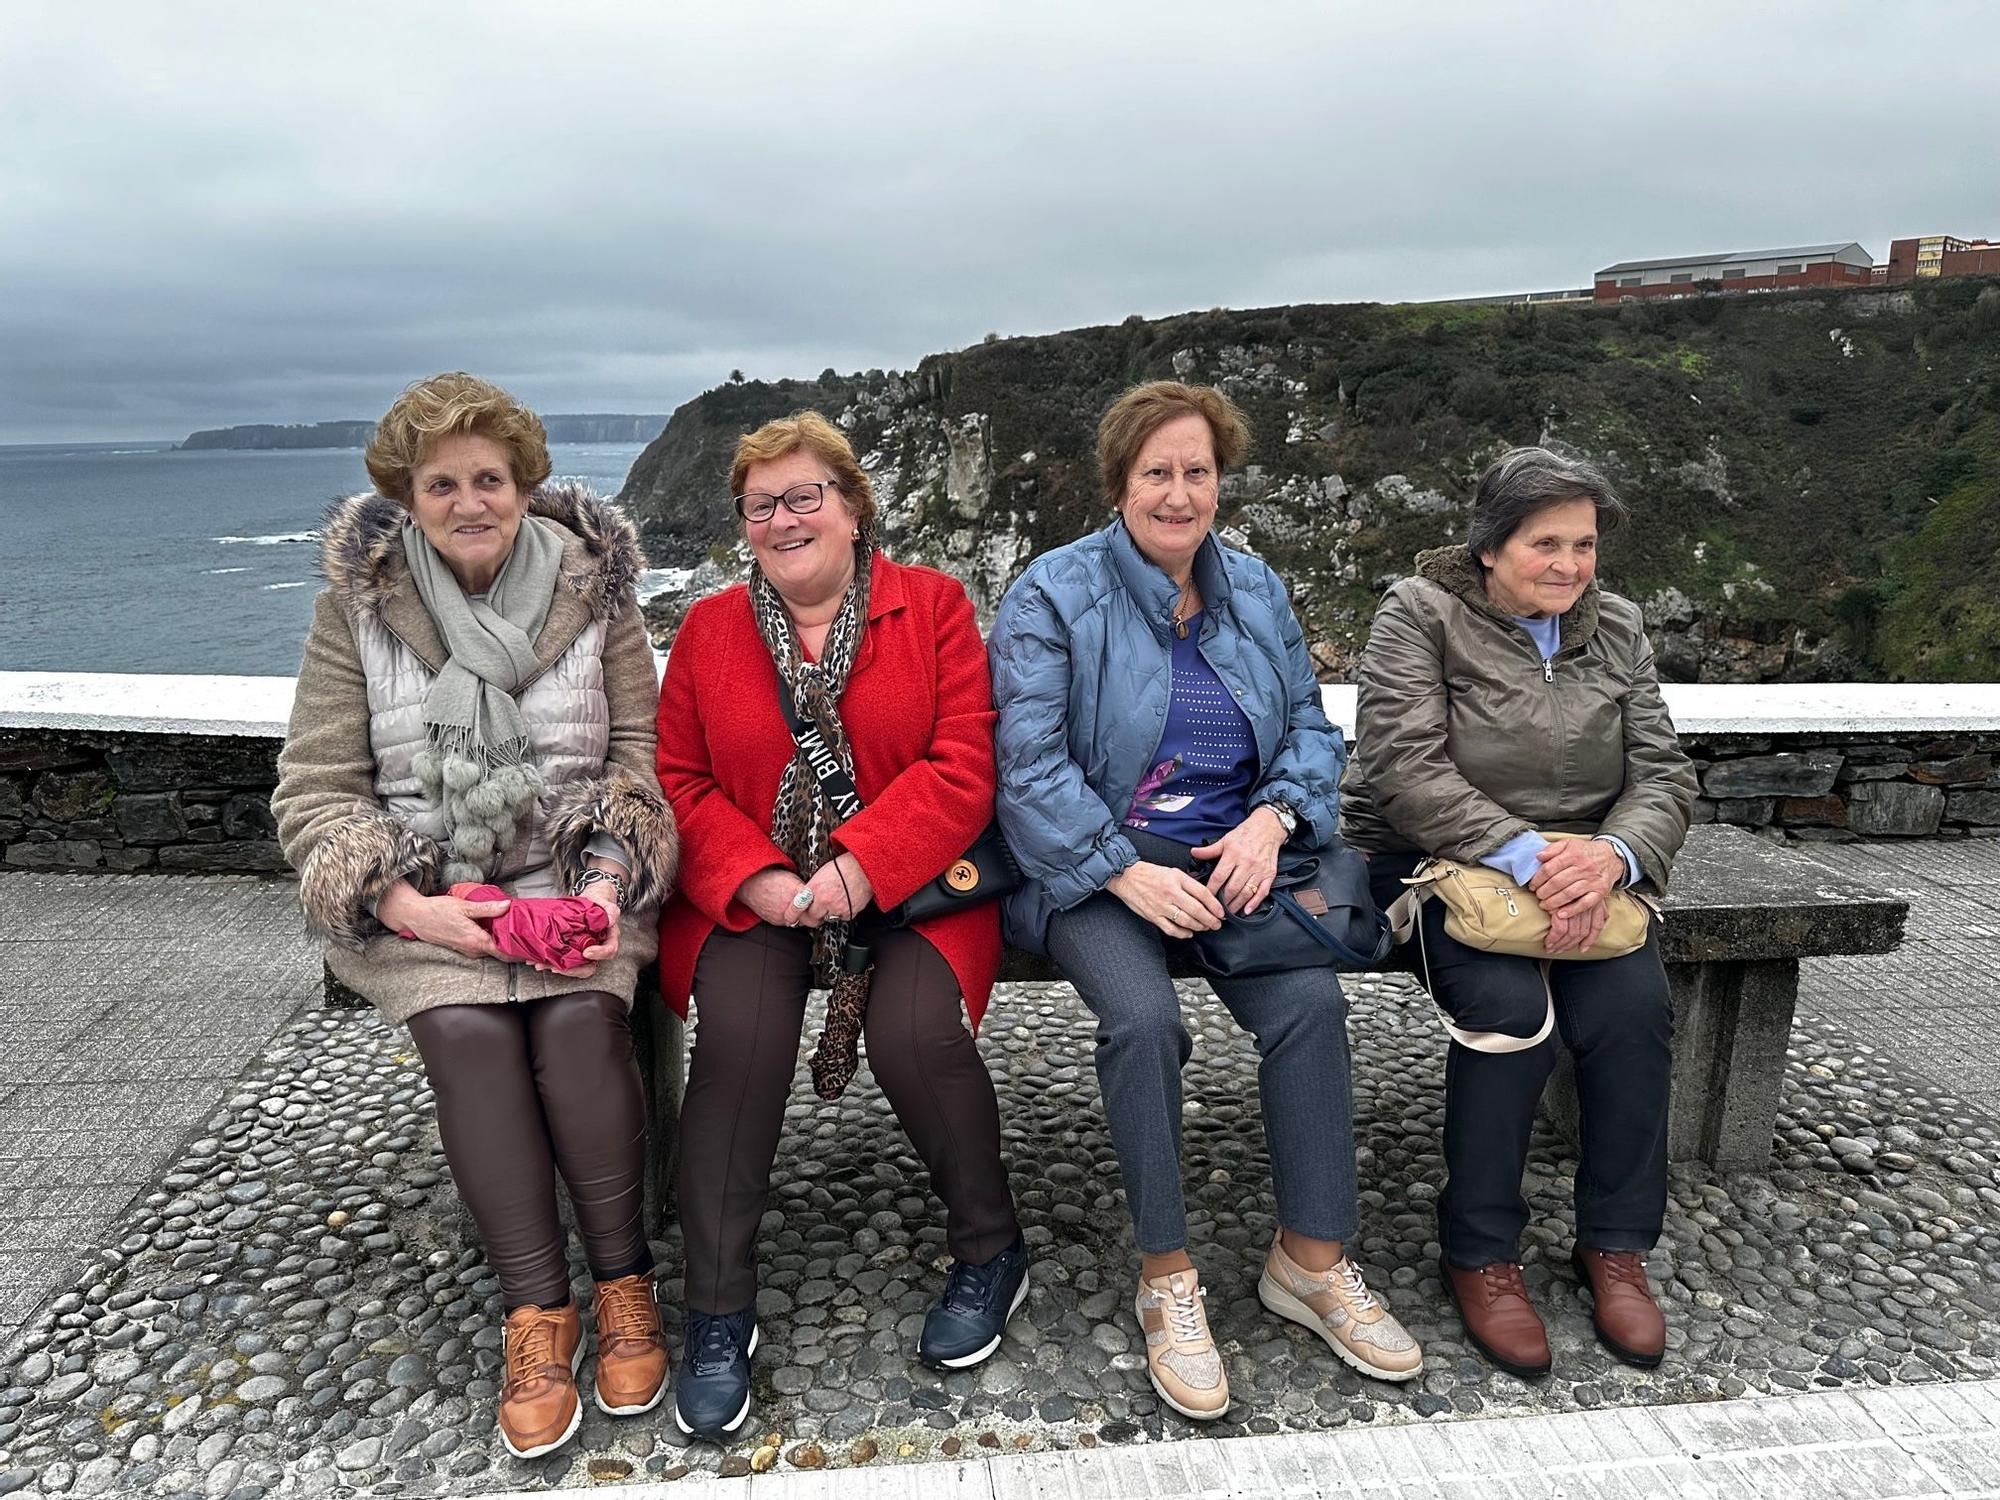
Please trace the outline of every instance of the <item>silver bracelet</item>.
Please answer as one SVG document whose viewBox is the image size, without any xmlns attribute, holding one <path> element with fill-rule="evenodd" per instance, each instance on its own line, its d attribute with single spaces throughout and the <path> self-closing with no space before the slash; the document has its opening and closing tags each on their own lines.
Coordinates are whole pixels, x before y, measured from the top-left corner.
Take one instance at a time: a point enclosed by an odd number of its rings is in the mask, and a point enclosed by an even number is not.
<svg viewBox="0 0 2000 1500">
<path fill-rule="evenodd" d="M 599 883 L 610 883 L 616 895 L 617 903 L 621 909 L 627 906 L 627 887 L 624 877 L 615 873 L 595 868 L 586 868 L 580 872 L 571 884 L 570 895 L 579 897 L 583 895 L 589 886 Z"/>
</svg>

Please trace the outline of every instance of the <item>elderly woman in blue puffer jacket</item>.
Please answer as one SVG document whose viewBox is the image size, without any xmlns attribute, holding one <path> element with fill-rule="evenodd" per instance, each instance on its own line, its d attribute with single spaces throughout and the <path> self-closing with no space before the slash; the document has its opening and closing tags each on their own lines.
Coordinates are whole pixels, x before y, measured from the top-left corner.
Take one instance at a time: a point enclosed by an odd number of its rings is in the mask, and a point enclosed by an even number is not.
<svg viewBox="0 0 2000 1500">
<path fill-rule="evenodd" d="M 1004 909 L 1009 941 L 1052 957 L 1097 1018 L 1096 1068 L 1143 1261 L 1135 1305 L 1154 1387 L 1172 1408 L 1196 1420 L 1221 1416 L 1230 1398 L 1188 1253 L 1180 1171 L 1181 1071 L 1192 1049 L 1169 970 L 1193 936 L 1265 901 L 1281 861 L 1333 843 L 1344 745 L 1322 710 L 1319 689 L 1282 583 L 1264 563 L 1212 537 L 1223 466 L 1239 462 L 1250 440 L 1241 412 L 1217 390 L 1163 381 L 1137 386 L 1112 405 L 1098 429 L 1098 464 L 1114 518 L 1104 529 L 1035 560 L 1002 601 L 990 642 L 999 724 L 999 819 L 1028 880 Z M 1334 969 L 1317 967 L 1212 981 L 1235 1020 L 1254 1035 L 1279 1224 L 1258 1289 L 1267 1308 L 1313 1330 L 1346 1362 L 1377 1379 L 1408 1380 L 1421 1370 L 1421 1350 L 1370 1292 L 1343 1246 L 1359 1229 L 1344 1000 Z"/>
</svg>

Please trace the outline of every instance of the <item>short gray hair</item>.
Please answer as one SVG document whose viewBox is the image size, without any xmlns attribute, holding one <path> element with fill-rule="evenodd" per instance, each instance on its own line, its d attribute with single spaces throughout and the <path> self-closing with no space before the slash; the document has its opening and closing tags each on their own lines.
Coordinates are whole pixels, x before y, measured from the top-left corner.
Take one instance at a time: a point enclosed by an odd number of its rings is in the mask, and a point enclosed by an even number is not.
<svg viewBox="0 0 2000 1500">
<path fill-rule="evenodd" d="M 1479 478 L 1466 542 L 1475 561 L 1497 551 L 1535 513 L 1550 506 L 1585 498 L 1594 503 L 1600 536 L 1613 532 L 1629 518 L 1629 509 L 1600 470 L 1585 460 L 1566 458 L 1543 447 L 1513 447 L 1487 467 Z"/>
</svg>

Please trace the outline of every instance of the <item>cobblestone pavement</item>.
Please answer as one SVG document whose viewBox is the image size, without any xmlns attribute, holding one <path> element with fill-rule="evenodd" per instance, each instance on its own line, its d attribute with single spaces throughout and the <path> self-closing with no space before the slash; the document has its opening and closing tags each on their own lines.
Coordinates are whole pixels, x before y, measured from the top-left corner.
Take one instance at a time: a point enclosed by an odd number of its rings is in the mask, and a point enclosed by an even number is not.
<svg viewBox="0 0 2000 1500">
<path fill-rule="evenodd" d="M 670 1416 L 614 1421 L 589 1408 L 578 1443 L 532 1465 L 506 1458 L 490 1427 L 498 1364 L 498 1291 L 445 1175 L 423 1077 L 405 1036 L 368 1014 L 305 1011 L 278 1031 L 234 1081 L 204 1098 L 200 1083 L 147 1106 L 196 1122 L 151 1129 L 172 1159 L 113 1221 L 0 1363 L 0 1492 L 136 1493 L 250 1500 L 263 1493 L 466 1493 L 935 1461 L 1013 1453 L 1171 1443 L 1208 1455 L 1207 1437 L 1388 1429 L 1429 1419 L 1647 1408 L 1762 1394 L 1917 1386 L 2000 1374 L 2000 1124 L 1807 1003 L 1796 1034 L 1771 1169 L 1748 1175 L 1676 1167 L 1666 1236 L 1651 1264 L 1671 1316 L 1670 1357 L 1655 1373 L 1620 1366 L 1597 1347 L 1565 1259 L 1574 1159 L 1545 1131 L 1531 1156 L 1527 1280 L 1550 1320 L 1558 1370 L 1537 1386 L 1495 1372 L 1469 1351 L 1441 1300 L 1430 1217 L 1440 1178 L 1441 1041 L 1427 1003 L 1405 979 L 1351 981 L 1364 1227 L 1356 1258 L 1429 1355 L 1425 1377 L 1397 1389 L 1338 1368 L 1315 1338 L 1262 1312 L 1253 1288 L 1272 1225 L 1268 1169 L 1254 1106 L 1254 1050 L 1198 986 L 1189 987 L 1194 1032 L 1186 1158 L 1192 1240 L 1238 1400 L 1228 1420 L 1200 1429 L 1161 1409 L 1147 1384 L 1129 1309 L 1132 1245 L 1089 1062 L 1091 1025 L 1065 986 L 1012 986 L 999 996 L 981 1044 L 1002 1089 L 1006 1147 L 1036 1263 L 1033 1292 L 998 1356 L 980 1369 L 938 1378 L 911 1358 L 917 1327 L 942 1284 L 942 1223 L 919 1164 L 865 1075 L 836 1107 L 817 1103 L 801 1072 L 761 1246 L 765 1329 L 751 1436 L 730 1450 L 680 1446 Z M 262 932 L 276 1014 L 313 998 L 318 970 L 300 964 L 288 890 L 251 881 L 167 879 L 189 902 L 158 930 Z M 0 892 L 14 942 L 19 881 L 50 882 L 43 932 L 60 936 L 63 909 L 129 934 L 146 882 L 8 876 Z M 176 1010 L 193 989 L 168 969 L 152 980 L 116 979 L 133 1022 Z M 10 968 L 7 1001 L 33 1010 L 49 979 Z M 678 1306 L 679 1246 L 658 1243 L 669 1302 Z M 1890 997 L 1924 993 L 1922 969 L 1901 973 Z"/>
<path fill-rule="evenodd" d="M 133 1198 L 156 1182 L 187 1136 L 270 1036 L 308 1000 L 320 963 L 299 922 L 295 889 L 288 884 L 253 878 L 113 877 L 0 873 L 0 1224 L 0 1355 L 52 1289 L 73 1279 L 93 1246 L 117 1242 L 113 1227 Z"/>
<path fill-rule="evenodd" d="M 2000 840 L 1983 839 L 1952 842 L 1925 841 L 1823 845 L 1800 850 L 1849 878 L 1909 900 L 1910 910 L 1904 945 L 1887 955 L 1807 960 L 1802 966 L 1802 1000 L 1817 1015 L 1838 1021 L 1849 1034 L 1896 1055 L 1909 1069 L 1949 1087 L 1962 1101 L 2000 1118 L 2000 1066 L 1995 1065 L 2000 1027 Z"/>
</svg>

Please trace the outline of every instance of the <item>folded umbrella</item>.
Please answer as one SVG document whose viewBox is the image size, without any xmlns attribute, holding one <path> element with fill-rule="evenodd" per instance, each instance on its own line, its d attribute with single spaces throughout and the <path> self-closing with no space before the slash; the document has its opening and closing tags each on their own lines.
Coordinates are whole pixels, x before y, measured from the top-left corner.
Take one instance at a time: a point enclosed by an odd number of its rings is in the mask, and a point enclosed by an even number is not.
<svg viewBox="0 0 2000 1500">
<path fill-rule="evenodd" d="M 480 920 L 503 957 L 566 971 L 586 964 L 584 949 L 601 944 L 610 933 L 610 916 L 600 904 L 581 897 L 528 898 L 512 897 L 496 886 L 461 882 L 450 887 L 448 895 L 470 902 L 510 902 L 508 910 L 497 917 Z M 404 930 L 402 936 L 413 941 L 416 934 Z"/>
</svg>

